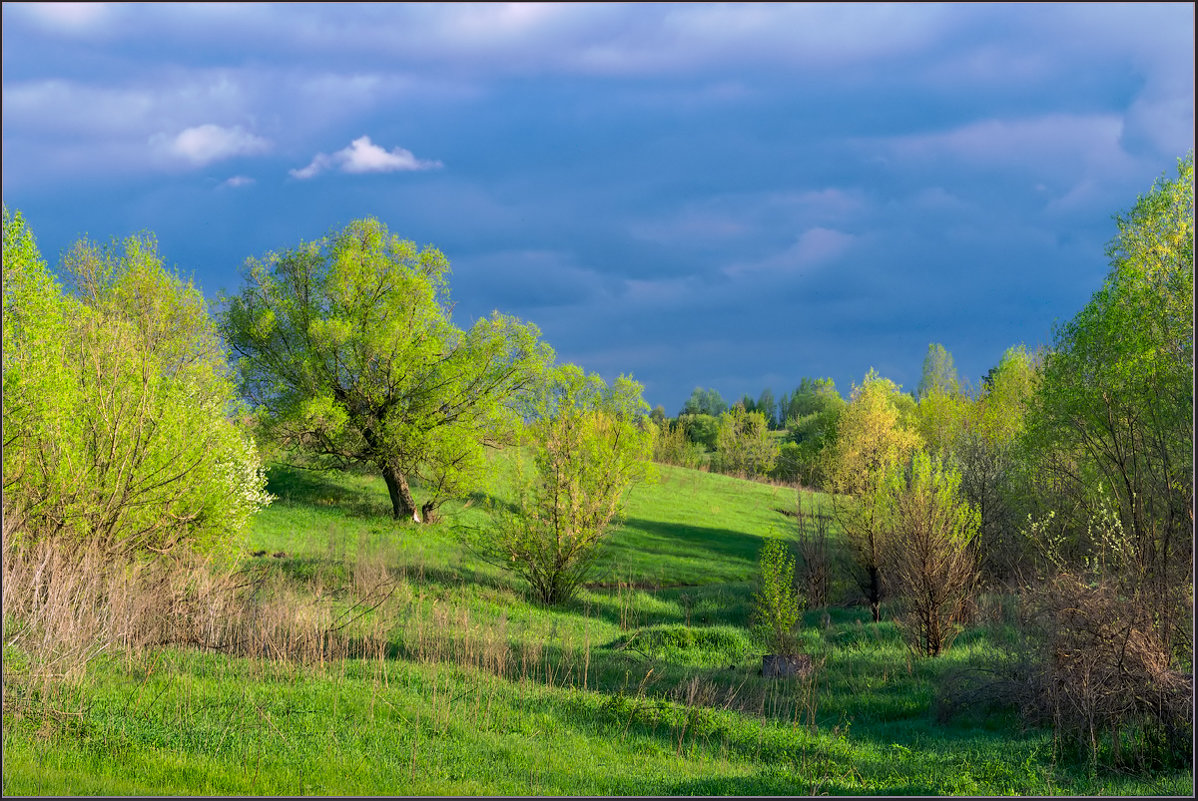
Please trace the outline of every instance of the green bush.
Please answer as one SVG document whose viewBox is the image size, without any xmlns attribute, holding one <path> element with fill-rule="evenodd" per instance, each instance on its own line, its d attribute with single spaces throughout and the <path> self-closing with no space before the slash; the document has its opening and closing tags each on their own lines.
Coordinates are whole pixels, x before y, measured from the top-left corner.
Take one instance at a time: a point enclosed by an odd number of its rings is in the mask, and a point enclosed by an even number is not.
<svg viewBox="0 0 1198 801">
<path fill-rule="evenodd" d="M 666 419 L 655 425 L 655 436 L 653 446 L 653 460 L 658 463 L 694 469 L 699 467 L 703 460 L 701 447 L 688 439 L 684 426 L 680 423 L 671 423 Z"/>
<path fill-rule="evenodd" d="M 787 544 L 779 540 L 769 540 L 762 549 L 760 557 L 760 568 L 761 572 L 759 589 L 754 595 L 754 625 L 774 654 L 791 655 L 797 652 L 796 629 L 804 603 L 795 588 L 795 560 Z"/>
<path fill-rule="evenodd" d="M 5 508 L 17 521 L 12 534 L 20 541 L 50 535 L 102 544 L 111 553 L 161 552 L 182 544 L 200 551 L 228 551 L 255 511 L 270 501 L 252 438 L 235 421 L 236 397 L 224 354 L 200 292 L 164 268 L 152 236 L 132 237 L 104 250 L 84 240 L 76 244 L 62 262 L 73 292 L 66 294 L 48 270 L 21 215 L 4 209 L 3 274 L 4 379 L 3 398 Z"/>
<path fill-rule="evenodd" d="M 568 601 L 589 572 L 616 519 L 620 516 L 629 488 L 656 475 L 651 463 L 652 443 L 650 427 L 640 425 L 645 407 L 641 385 L 622 375 L 609 388 L 597 374 L 588 375 L 574 364 L 557 367 L 542 396 L 534 401 L 536 417 L 527 430 L 533 465 L 531 475 L 524 474 L 523 462 L 517 461 L 517 498 L 510 508 L 496 510 L 494 524 L 474 537 L 481 553 L 526 580 L 540 602 L 550 605 Z"/>
<path fill-rule="evenodd" d="M 716 440 L 717 454 L 712 464 L 721 472 L 748 477 L 762 476 L 769 473 L 775 466 L 779 449 L 778 444 L 771 435 L 764 415 L 758 412 L 746 412 L 739 403 L 720 417 Z"/>
<path fill-rule="evenodd" d="M 707 414 L 693 414 L 685 413 L 678 416 L 678 424 L 683 427 L 689 440 L 699 446 L 708 450 L 714 450 L 716 446 L 716 439 L 719 428 L 719 419 Z"/>
<path fill-rule="evenodd" d="M 775 465 L 769 473 L 770 477 L 782 481 L 792 482 L 799 481 L 802 475 L 803 461 L 803 450 L 801 446 L 793 442 L 786 441 L 780 444 Z"/>
</svg>

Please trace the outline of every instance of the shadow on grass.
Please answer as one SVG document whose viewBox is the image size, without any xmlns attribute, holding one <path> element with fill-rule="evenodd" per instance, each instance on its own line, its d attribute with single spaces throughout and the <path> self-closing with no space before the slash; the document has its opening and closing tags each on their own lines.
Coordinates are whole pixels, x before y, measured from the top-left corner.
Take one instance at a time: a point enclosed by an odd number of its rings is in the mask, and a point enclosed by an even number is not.
<svg viewBox="0 0 1198 801">
<path fill-rule="evenodd" d="M 387 495 L 356 488 L 349 488 L 335 482 L 326 471 L 311 470 L 275 463 L 269 467 L 267 473 L 267 491 L 289 504 L 313 506 L 335 506 L 348 515 L 363 518 L 382 518 L 393 520 L 390 502 Z"/>
<path fill-rule="evenodd" d="M 637 541 L 636 533 L 647 534 L 661 542 L 673 556 L 690 555 L 713 560 L 717 563 L 731 558 L 744 561 L 749 567 L 755 565 L 763 540 L 760 536 L 725 528 L 705 527 L 679 523 L 671 523 L 641 518 L 627 518 L 621 523 L 627 534 L 611 546 L 615 550 L 642 551 L 646 543 Z"/>
</svg>

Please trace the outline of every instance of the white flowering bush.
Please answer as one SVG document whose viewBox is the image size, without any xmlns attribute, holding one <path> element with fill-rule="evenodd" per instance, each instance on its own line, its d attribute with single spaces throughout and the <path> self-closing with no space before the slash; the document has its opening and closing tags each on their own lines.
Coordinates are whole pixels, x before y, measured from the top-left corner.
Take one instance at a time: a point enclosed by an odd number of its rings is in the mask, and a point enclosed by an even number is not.
<svg viewBox="0 0 1198 801">
<path fill-rule="evenodd" d="M 11 216 L 4 210 L 4 305 L 3 468 L 6 512 L 18 521 L 12 533 L 20 541 L 48 536 L 102 544 L 109 553 L 165 552 L 181 546 L 207 553 L 232 553 L 251 516 L 270 501 L 260 460 L 248 431 L 234 421 L 239 407 L 230 371 L 201 292 L 164 268 L 151 237 L 135 237 L 103 250 L 83 240 L 65 256 L 62 272 L 70 278 L 67 293 L 47 270 L 20 215 Z"/>
</svg>

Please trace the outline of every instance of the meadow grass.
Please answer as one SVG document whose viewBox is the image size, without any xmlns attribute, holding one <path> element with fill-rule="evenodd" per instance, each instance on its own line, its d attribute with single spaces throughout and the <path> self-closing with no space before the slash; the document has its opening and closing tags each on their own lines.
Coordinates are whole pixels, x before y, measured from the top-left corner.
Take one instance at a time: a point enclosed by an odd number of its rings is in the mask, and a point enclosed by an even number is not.
<svg viewBox="0 0 1198 801">
<path fill-rule="evenodd" d="M 1011 710 L 977 710 L 942 722 L 936 716 L 936 690 L 948 670 L 995 659 L 1002 622 L 966 631 L 940 659 L 913 658 L 893 622 L 874 623 L 859 605 L 806 610 L 800 640 L 819 668 L 810 680 L 776 681 L 759 676 L 764 645 L 748 627 L 758 551 L 767 538 L 792 536 L 795 490 L 663 465 L 658 483 L 633 490 L 623 522 L 598 560 L 590 582 L 567 605 L 540 607 L 511 574 L 478 558 L 463 533 L 486 524 L 488 503 L 505 501 L 512 460 L 499 453 L 490 492 L 445 507 L 441 522 L 420 527 L 392 521 L 382 480 L 366 475 L 272 468 L 270 489 L 279 499 L 257 518 L 247 544 L 247 566 L 294 611 L 325 622 L 348 620 L 335 649 L 244 655 L 171 647 L 97 657 L 72 693 L 71 715 L 38 714 L 34 705 L 4 719 L 4 794 L 672 795 L 935 794 L 996 795 L 1191 794 L 1192 775 L 1171 773 L 1148 777 L 1089 771 L 1085 762 L 1061 759 L 1047 730 L 1025 730 Z"/>
</svg>

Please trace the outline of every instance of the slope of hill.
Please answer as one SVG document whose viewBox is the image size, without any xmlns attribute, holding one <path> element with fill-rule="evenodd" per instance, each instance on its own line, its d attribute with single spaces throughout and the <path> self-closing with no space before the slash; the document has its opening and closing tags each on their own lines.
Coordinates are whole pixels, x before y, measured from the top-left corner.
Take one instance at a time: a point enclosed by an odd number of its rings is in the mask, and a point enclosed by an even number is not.
<svg viewBox="0 0 1198 801">
<path fill-rule="evenodd" d="M 237 625 L 254 647 L 224 652 L 171 647 L 97 657 L 83 682 L 63 694 L 64 715 L 5 717 L 4 794 L 686 795 L 909 794 L 1191 794 L 1192 777 L 1178 773 L 1150 780 L 1088 772 L 1054 756 L 1049 733 L 1023 730 L 1012 710 L 980 708 L 942 723 L 936 716 L 936 688 L 953 668 L 996 660 L 995 646 L 1010 633 L 999 603 L 988 604 L 985 624 L 962 634 L 947 655 L 935 660 L 913 659 L 892 623 L 872 624 L 863 608 L 842 604 L 805 612 L 801 641 L 820 667 L 810 681 L 773 681 L 759 676 L 764 647 L 747 627 L 758 552 L 765 538 L 793 536 L 794 490 L 665 466 L 657 483 L 633 491 L 623 524 L 598 562 L 590 583 L 569 604 L 550 610 L 533 603 L 513 576 L 477 557 L 463 534 L 486 523 L 486 496 L 449 506 L 438 524 L 422 527 L 392 523 L 382 480 L 354 474 L 320 474 L 275 467 L 270 482 L 278 500 L 257 519 L 241 576 L 251 588 Z M 510 460 L 495 456 L 496 500 L 502 501 Z M 842 581 L 834 599 L 852 600 L 851 586 Z"/>
</svg>

